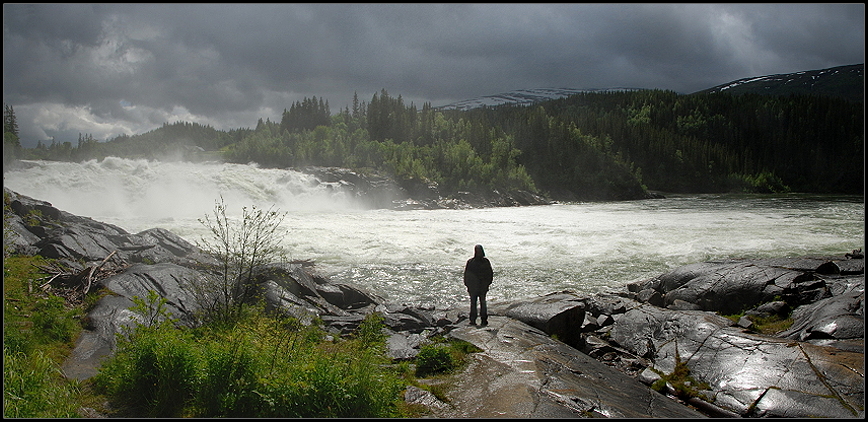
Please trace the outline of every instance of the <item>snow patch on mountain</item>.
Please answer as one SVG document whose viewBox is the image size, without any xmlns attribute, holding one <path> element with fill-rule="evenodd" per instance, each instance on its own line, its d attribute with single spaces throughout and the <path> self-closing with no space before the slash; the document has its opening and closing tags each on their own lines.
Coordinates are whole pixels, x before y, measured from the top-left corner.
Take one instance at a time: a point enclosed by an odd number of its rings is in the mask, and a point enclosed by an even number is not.
<svg viewBox="0 0 868 422">
<path fill-rule="evenodd" d="M 552 88 L 520 89 L 494 95 L 479 97 L 460 101 L 438 107 L 437 108 L 441 110 L 458 110 L 463 111 L 483 107 L 491 107 L 509 104 L 518 105 L 526 105 L 549 100 L 564 98 L 573 95 L 583 93 L 594 93 L 636 91 L 641 89 L 635 88 L 620 88 L 594 89 Z"/>
<path fill-rule="evenodd" d="M 777 86 L 785 85 L 798 86 L 808 89 L 812 89 L 819 82 L 839 74 L 847 73 L 851 73 L 860 78 L 863 78 L 864 65 L 848 65 L 819 70 L 805 71 L 783 74 L 777 74 L 755 77 L 744 78 L 710 88 L 699 92 L 722 92 L 747 85 L 764 87 L 766 89 Z"/>
</svg>

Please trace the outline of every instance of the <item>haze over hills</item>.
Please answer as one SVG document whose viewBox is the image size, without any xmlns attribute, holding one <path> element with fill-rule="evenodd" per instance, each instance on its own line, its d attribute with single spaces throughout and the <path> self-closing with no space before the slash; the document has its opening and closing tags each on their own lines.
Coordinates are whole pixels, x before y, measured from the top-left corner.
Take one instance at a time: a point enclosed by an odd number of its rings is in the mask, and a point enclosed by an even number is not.
<svg viewBox="0 0 868 422">
<path fill-rule="evenodd" d="M 440 110 L 468 110 L 485 106 L 491 107 L 508 104 L 521 105 L 526 105 L 549 100 L 564 98 L 575 94 L 584 93 L 593 93 L 635 91 L 642 90 L 638 88 L 620 88 L 594 89 L 552 88 L 520 89 L 503 93 L 473 98 L 456 102 L 436 108 Z"/>
<path fill-rule="evenodd" d="M 721 92 L 736 94 L 752 93 L 770 95 L 811 94 L 823 95 L 843 98 L 852 101 L 862 102 L 864 97 L 864 64 L 855 64 L 825 69 L 743 78 L 693 93 L 695 94 Z M 520 89 L 498 94 L 472 98 L 437 107 L 440 110 L 468 110 L 485 106 L 490 107 L 508 104 L 526 105 L 549 100 L 558 99 L 581 93 L 592 93 L 638 91 L 643 89 L 618 87 L 598 89 L 552 88 Z"/>
</svg>

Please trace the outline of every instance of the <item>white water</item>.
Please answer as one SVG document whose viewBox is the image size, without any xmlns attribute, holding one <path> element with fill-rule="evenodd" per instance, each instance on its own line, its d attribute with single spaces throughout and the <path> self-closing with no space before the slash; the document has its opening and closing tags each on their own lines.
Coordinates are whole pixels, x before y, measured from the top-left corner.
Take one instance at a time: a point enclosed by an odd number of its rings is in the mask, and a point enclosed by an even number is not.
<svg viewBox="0 0 868 422">
<path fill-rule="evenodd" d="M 212 212 L 215 203 L 222 194 L 230 214 L 241 215 L 241 206 L 274 207 L 289 213 L 284 222 L 289 232 L 285 244 L 294 259 L 314 259 L 320 271 L 336 280 L 353 281 L 393 301 L 448 305 L 465 299 L 460 274 L 476 243 L 483 244 L 496 272 L 489 300 L 516 299 L 568 289 L 585 293 L 616 289 L 629 282 L 655 276 L 681 265 L 713 259 L 818 255 L 839 255 L 864 246 L 864 198 L 797 195 L 764 196 L 752 195 L 693 195 L 654 200 L 466 210 L 434 210 L 400 211 L 364 209 L 336 184 L 322 184 L 314 177 L 291 170 L 263 169 L 250 165 L 166 162 L 109 158 L 102 161 L 75 163 L 33 161 L 30 168 L 4 172 L 4 184 L 15 192 L 48 202 L 65 211 L 117 225 L 133 233 L 153 227 L 164 227 L 194 243 L 206 230 L 197 220 Z"/>
</svg>

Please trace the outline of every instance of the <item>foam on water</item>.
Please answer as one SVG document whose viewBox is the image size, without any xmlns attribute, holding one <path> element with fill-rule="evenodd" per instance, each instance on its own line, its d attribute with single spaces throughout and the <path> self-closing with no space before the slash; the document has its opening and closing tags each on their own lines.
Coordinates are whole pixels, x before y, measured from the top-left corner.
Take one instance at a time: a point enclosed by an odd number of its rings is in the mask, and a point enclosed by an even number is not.
<svg viewBox="0 0 868 422">
<path fill-rule="evenodd" d="M 22 194 L 53 203 L 56 207 L 135 231 L 162 226 L 193 242 L 205 234 L 205 228 L 196 220 L 213 211 L 214 203 L 222 194 L 230 215 L 240 216 L 242 206 L 274 207 L 287 212 L 285 245 L 294 259 L 315 259 L 321 271 L 335 279 L 356 282 L 391 300 L 447 305 L 464 299 L 461 272 L 476 243 L 483 244 L 495 268 L 495 283 L 490 294 L 492 300 L 528 297 L 566 289 L 592 293 L 618 287 L 628 282 L 660 274 L 679 265 L 721 258 L 794 256 L 817 254 L 839 255 L 864 246 L 864 199 L 860 197 L 725 195 L 678 196 L 657 200 L 466 210 L 430 210 L 400 211 L 364 209 L 337 186 L 321 182 L 312 176 L 291 170 L 264 169 L 249 165 L 213 163 L 171 163 L 111 158 L 81 163 L 31 162 L 28 169 L 4 172 L 5 185 Z"/>
</svg>

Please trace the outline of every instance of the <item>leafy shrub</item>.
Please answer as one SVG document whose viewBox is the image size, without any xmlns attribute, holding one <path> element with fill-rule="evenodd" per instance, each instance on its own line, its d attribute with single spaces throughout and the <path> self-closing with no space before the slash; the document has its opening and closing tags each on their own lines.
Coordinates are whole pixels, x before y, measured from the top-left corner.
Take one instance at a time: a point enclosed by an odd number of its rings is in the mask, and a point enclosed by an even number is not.
<svg viewBox="0 0 868 422">
<path fill-rule="evenodd" d="M 416 358 L 417 364 L 416 375 L 422 377 L 450 371 L 458 366 L 447 344 L 427 344 L 422 346 Z"/>
<path fill-rule="evenodd" d="M 180 330 L 167 323 L 149 327 L 141 325 L 126 339 L 120 339 L 116 355 L 105 363 L 96 378 L 97 384 L 110 398 L 142 410 L 153 416 L 238 417 L 379 417 L 396 416 L 396 404 L 404 384 L 384 365 L 389 361 L 376 346 L 380 340 L 373 333 L 381 332 L 382 324 L 373 316 L 362 331 L 353 339 L 331 343 L 322 341 L 324 335 L 320 329 L 313 327 L 300 328 L 292 321 L 267 314 L 262 306 L 239 313 L 245 318 L 233 324 L 208 325 L 191 330 Z"/>
<path fill-rule="evenodd" d="M 206 214 L 199 222 L 208 229 L 209 234 L 202 237 L 197 246 L 217 260 L 218 264 L 214 273 L 204 279 L 190 285 L 196 298 L 203 310 L 205 321 L 217 321 L 225 323 L 240 319 L 239 313 L 255 289 L 248 282 L 253 275 L 255 269 L 261 265 L 282 260 L 285 256 L 285 251 L 281 244 L 285 230 L 281 226 L 286 214 L 273 209 L 262 210 L 254 206 L 250 208 L 242 207 L 242 216 L 238 224 L 233 224 L 226 213 L 227 207 L 221 195 L 220 202 L 216 202 L 212 217 Z"/>
<path fill-rule="evenodd" d="M 387 337 L 383 330 L 383 324 L 384 318 L 379 312 L 374 312 L 367 315 L 354 333 L 356 338 L 365 345 L 375 345 L 379 343 L 383 343 Z"/>
<path fill-rule="evenodd" d="M 204 367 L 201 374 L 200 387 L 196 395 L 197 404 L 203 417 L 235 417 L 246 416 L 255 414 L 261 403 L 260 396 L 256 394 L 257 378 L 260 366 L 250 344 L 244 339 L 237 339 L 231 342 L 212 342 L 207 345 L 203 354 Z"/>
<path fill-rule="evenodd" d="M 140 326 L 128 339 L 119 341 L 115 357 L 104 363 L 95 379 L 95 385 L 108 395 L 119 399 L 124 404 L 145 412 L 150 416 L 161 417 L 175 416 L 191 398 L 196 385 L 197 365 L 197 356 L 195 344 L 189 333 L 175 328 L 168 323 L 152 327 Z"/>
</svg>

